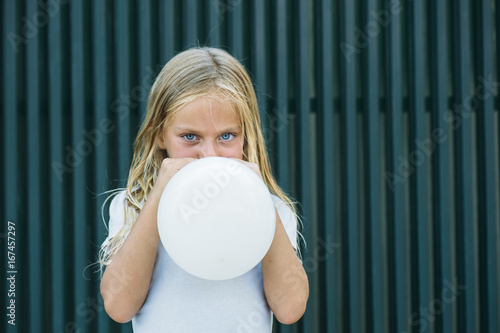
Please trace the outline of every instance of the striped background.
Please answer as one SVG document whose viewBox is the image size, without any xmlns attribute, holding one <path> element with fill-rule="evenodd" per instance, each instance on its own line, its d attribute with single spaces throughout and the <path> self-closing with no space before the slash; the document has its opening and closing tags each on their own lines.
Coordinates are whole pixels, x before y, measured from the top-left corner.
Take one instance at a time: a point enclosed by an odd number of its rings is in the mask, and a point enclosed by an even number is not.
<svg viewBox="0 0 500 333">
<path fill-rule="evenodd" d="M 0 5 L 1 137 L 0 172 L 1 268 L 7 278 L 7 221 L 15 224 L 16 306 L 16 327 L 7 324 L 8 282 L 5 278 L 0 296 L 2 308 L 0 332 L 131 332 L 131 326 L 114 324 L 103 311 L 98 278 L 91 266 L 106 232 L 99 214 L 106 190 L 125 185 L 132 154 L 132 144 L 142 118 L 150 85 L 161 67 L 177 52 L 196 45 L 218 46 L 230 51 L 247 67 L 256 85 L 265 133 L 275 175 L 284 189 L 301 203 L 307 251 L 303 254 L 311 291 L 307 312 L 299 323 L 288 327 L 275 325 L 275 332 L 460 332 L 500 332 L 500 129 L 498 88 L 500 44 L 500 0 L 420 0 L 256 1 L 48 0 L 2 0 Z"/>
</svg>

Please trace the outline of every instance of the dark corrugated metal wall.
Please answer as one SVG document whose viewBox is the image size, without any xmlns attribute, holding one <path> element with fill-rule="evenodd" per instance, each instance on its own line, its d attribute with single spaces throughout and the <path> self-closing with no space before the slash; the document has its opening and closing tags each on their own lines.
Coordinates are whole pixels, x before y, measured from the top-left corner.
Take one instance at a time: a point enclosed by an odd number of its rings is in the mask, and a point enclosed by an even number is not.
<svg viewBox="0 0 500 333">
<path fill-rule="evenodd" d="M 364 0 L 315 1 L 213 0 L 162 1 L 4 0 L 0 6 L 1 108 L 2 136 L 0 214 L 2 218 L 1 265 L 5 278 L 15 274 L 15 298 L 9 293 L 12 280 L 4 280 L 1 296 L 3 307 L 2 331 L 37 332 L 129 332 L 131 326 L 112 323 L 103 310 L 98 278 L 90 265 L 106 232 L 99 215 L 104 191 L 125 184 L 132 153 L 132 144 L 145 109 L 148 89 L 162 65 L 177 52 L 191 46 L 208 45 L 226 47 L 247 66 L 255 82 L 274 171 L 282 187 L 301 203 L 307 247 L 303 261 L 309 275 L 311 292 L 307 313 L 299 323 L 290 327 L 275 326 L 275 332 L 487 332 L 500 332 L 500 129 L 498 87 L 500 45 L 499 0 L 398 1 Z M 8 254 L 9 226 L 15 233 L 15 258 Z M 15 299 L 16 327 L 8 324 L 9 303 Z"/>
</svg>

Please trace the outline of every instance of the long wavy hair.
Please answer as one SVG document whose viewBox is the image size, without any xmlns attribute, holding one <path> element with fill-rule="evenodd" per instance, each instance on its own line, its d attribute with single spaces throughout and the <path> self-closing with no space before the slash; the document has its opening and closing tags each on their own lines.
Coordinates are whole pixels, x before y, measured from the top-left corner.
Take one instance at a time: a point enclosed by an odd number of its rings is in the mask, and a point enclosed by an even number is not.
<svg viewBox="0 0 500 333">
<path fill-rule="evenodd" d="M 263 137 L 260 126 L 260 118 L 256 96 L 251 80 L 243 66 L 227 52 L 216 48 L 203 47 L 186 50 L 176 55 L 164 66 L 152 86 L 148 100 L 146 115 L 135 141 L 133 158 L 129 173 L 124 207 L 125 217 L 121 230 L 100 248 L 98 261 L 101 268 L 110 263 L 114 255 L 119 251 L 136 220 L 156 181 L 163 159 L 168 158 L 168 153 L 157 145 L 157 140 L 162 134 L 169 121 L 177 111 L 190 102 L 201 96 L 222 96 L 231 102 L 239 117 L 243 135 L 243 160 L 258 164 L 264 181 L 271 193 L 279 197 L 292 211 L 297 216 L 295 205 L 280 188 L 272 175 Z M 118 192 L 118 191 L 108 197 L 103 205 Z"/>
</svg>

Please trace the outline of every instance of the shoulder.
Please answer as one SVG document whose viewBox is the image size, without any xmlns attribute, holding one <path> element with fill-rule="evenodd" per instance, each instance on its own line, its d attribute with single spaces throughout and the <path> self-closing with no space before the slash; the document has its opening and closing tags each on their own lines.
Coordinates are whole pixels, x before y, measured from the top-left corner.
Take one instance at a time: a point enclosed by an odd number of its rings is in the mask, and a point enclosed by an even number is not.
<svg viewBox="0 0 500 333">
<path fill-rule="evenodd" d="M 272 199 L 280 219 L 287 234 L 293 247 L 297 249 L 297 217 L 286 203 L 277 196 L 272 194 Z"/>
<path fill-rule="evenodd" d="M 116 193 L 113 198 L 110 205 L 110 213 L 114 212 L 118 212 L 119 210 L 123 210 L 123 209 L 125 202 L 126 194 L 126 190 L 123 190 Z"/>
<path fill-rule="evenodd" d="M 295 214 L 293 212 L 287 204 L 281 199 L 277 196 L 276 195 L 272 195 L 273 202 L 277 210 L 279 215 L 283 223 L 285 218 L 285 220 L 292 219 L 295 223 L 296 218 Z"/>
<path fill-rule="evenodd" d="M 104 248 L 108 245 L 112 238 L 118 234 L 125 224 L 125 212 L 124 208 L 125 206 L 126 190 L 116 191 L 112 194 L 105 200 L 111 200 L 109 207 L 109 216 L 108 235 L 102 246 Z"/>
<path fill-rule="evenodd" d="M 125 208 L 126 190 L 123 190 L 116 193 L 113 198 L 110 205 L 109 210 L 109 235 L 112 236 L 116 235 L 119 231 L 125 224 Z"/>
</svg>

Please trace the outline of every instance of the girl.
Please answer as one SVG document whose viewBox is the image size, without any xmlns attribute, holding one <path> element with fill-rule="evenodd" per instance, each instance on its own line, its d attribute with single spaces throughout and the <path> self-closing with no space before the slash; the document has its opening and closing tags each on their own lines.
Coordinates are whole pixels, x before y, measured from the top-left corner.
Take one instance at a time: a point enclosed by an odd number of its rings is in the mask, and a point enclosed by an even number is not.
<svg viewBox="0 0 500 333">
<path fill-rule="evenodd" d="M 122 323 L 132 320 L 134 332 L 271 332 L 272 314 L 282 323 L 291 324 L 300 319 L 304 312 L 309 293 L 307 276 L 296 254 L 296 214 L 292 203 L 281 190 L 272 176 L 260 127 L 260 120 L 255 93 L 251 81 L 242 65 L 225 51 L 213 48 L 195 48 L 180 53 L 165 65 L 151 88 L 145 119 L 137 137 L 126 190 L 118 193 L 111 202 L 109 234 L 101 249 L 99 262 L 106 267 L 101 282 L 101 291 L 106 311 L 113 320 Z M 273 194 L 276 211 L 276 231 L 271 247 L 260 263 L 245 275 L 225 281 L 212 281 L 196 278 L 183 271 L 170 259 L 159 239 L 156 216 L 160 197 L 165 187 L 174 174 L 191 161 L 210 156 L 219 156 L 237 159 L 248 166 L 260 176 Z"/>
</svg>

